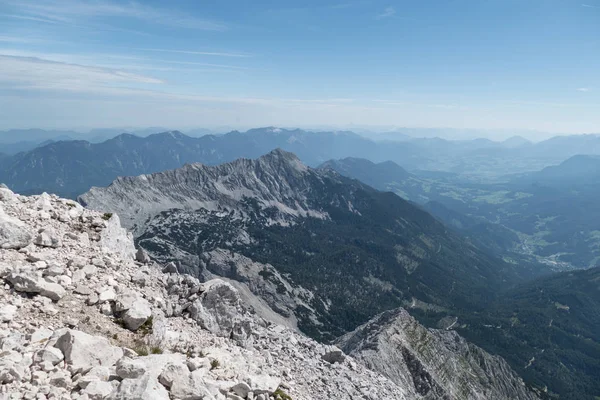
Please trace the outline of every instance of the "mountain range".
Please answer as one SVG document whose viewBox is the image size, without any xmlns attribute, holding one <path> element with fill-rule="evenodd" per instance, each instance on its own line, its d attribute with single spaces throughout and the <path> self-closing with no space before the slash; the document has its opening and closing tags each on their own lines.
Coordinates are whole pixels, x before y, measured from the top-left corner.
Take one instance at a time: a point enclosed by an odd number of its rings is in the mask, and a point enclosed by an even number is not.
<svg viewBox="0 0 600 400">
<path fill-rule="evenodd" d="M 63 140 L 42 145 L 28 151 L 2 157 L 0 161 L 0 179 L 16 190 L 25 193 L 53 192 L 73 198 L 94 186 L 106 185 L 119 176 L 137 175 L 181 167 L 186 163 L 197 162 L 214 165 L 243 157 L 255 158 L 278 147 L 296 154 L 307 165 L 316 166 L 329 160 L 349 157 L 364 158 L 374 162 L 393 161 L 410 171 L 421 170 L 458 173 L 463 181 L 494 181 L 506 174 L 540 170 L 545 167 L 559 163 L 576 154 L 600 154 L 600 138 L 591 134 L 551 139 L 534 145 L 514 139 L 512 145 L 484 140 L 452 141 L 436 138 L 425 138 L 400 141 L 374 141 L 350 132 L 313 132 L 296 129 L 289 130 L 271 127 L 250 130 L 243 133 L 235 131 L 222 135 L 205 135 L 201 137 L 191 137 L 175 131 L 140 137 L 127 133 L 99 143 L 76 140 Z M 5 150 L 0 149 L 0 153 L 11 153 Z"/>
</svg>

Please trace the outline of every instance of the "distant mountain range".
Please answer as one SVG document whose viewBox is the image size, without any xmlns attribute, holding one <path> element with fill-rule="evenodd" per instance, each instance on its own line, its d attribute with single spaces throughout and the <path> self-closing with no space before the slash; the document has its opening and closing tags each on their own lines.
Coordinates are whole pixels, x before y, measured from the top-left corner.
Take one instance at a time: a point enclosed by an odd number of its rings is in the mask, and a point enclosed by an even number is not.
<svg viewBox="0 0 600 400">
<path fill-rule="evenodd" d="M 378 189 L 394 192 L 404 198 L 419 203 L 442 221 L 482 247 L 521 264 L 542 262 L 557 270 L 592 267 L 600 264 L 600 231 L 596 223 L 600 218 L 600 205 L 595 200 L 600 194 L 600 156 L 579 155 L 568 159 L 559 165 L 548 167 L 540 171 L 507 178 L 505 183 L 489 184 L 477 184 L 466 182 L 458 176 L 444 173 L 425 173 L 418 171 L 412 174 L 393 163 L 378 164 L 365 160 L 350 158 L 325 162 L 321 167 L 334 170 L 346 176 L 357 179 Z"/>
<path fill-rule="evenodd" d="M 184 163 L 197 162 L 213 165 L 243 157 L 255 158 L 277 147 L 296 153 L 307 165 L 316 166 L 329 160 L 349 157 L 362 158 L 377 162 L 393 161 L 410 170 L 423 170 L 458 173 L 461 180 L 487 181 L 496 180 L 504 174 L 538 170 L 565 160 L 579 151 L 600 152 L 600 138 L 590 135 L 557 138 L 536 144 L 524 143 L 519 139 L 498 143 L 483 139 L 468 141 L 449 141 L 435 138 L 415 139 L 404 141 L 374 141 L 350 132 L 310 132 L 297 129 L 289 130 L 270 127 L 250 130 L 243 133 L 235 131 L 222 135 L 206 135 L 199 137 L 191 137 L 175 131 L 140 137 L 127 133 L 99 143 L 77 140 L 59 141 L 41 145 L 27 152 L 6 156 L 0 159 L 0 179 L 14 189 L 23 193 L 54 192 L 64 196 L 74 197 L 95 185 L 106 185 L 119 176 L 136 175 L 181 167 Z"/>
</svg>

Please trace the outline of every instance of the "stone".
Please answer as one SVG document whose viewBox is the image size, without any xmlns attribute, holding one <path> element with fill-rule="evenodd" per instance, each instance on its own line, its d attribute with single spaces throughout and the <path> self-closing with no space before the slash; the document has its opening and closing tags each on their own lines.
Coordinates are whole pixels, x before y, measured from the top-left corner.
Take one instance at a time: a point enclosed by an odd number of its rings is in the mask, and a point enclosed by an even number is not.
<svg viewBox="0 0 600 400">
<path fill-rule="evenodd" d="M 140 271 L 139 271 L 132 276 L 131 281 L 135 284 L 141 287 L 145 287 L 148 279 L 146 274 Z"/>
<path fill-rule="evenodd" d="M 146 368 L 145 363 L 140 360 L 132 359 L 127 357 L 123 357 L 117 362 L 116 367 L 116 372 L 119 377 L 123 379 L 135 379 L 140 377 L 146 373 Z"/>
<path fill-rule="evenodd" d="M 168 388 L 172 387 L 174 382 L 190 374 L 189 369 L 184 365 L 176 363 L 168 363 L 164 368 L 161 374 L 158 379 L 160 383 L 164 386 Z"/>
<path fill-rule="evenodd" d="M 76 383 L 78 387 L 82 388 L 86 388 L 91 382 L 96 381 L 108 381 L 111 376 L 111 371 L 110 367 L 106 366 L 95 366 L 90 369 L 87 373 L 79 378 Z"/>
<path fill-rule="evenodd" d="M 137 298 L 132 304 L 128 310 L 124 313 L 122 317 L 126 327 L 131 330 L 135 331 L 147 321 L 152 315 L 152 311 L 150 305 L 148 301 L 142 298 Z"/>
<path fill-rule="evenodd" d="M 32 344 L 36 344 L 46 342 L 53 334 L 55 332 L 47 328 L 41 328 L 34 331 L 31 335 L 30 340 Z"/>
<path fill-rule="evenodd" d="M 334 346 L 330 346 L 326 351 L 321 357 L 323 360 L 327 362 L 332 364 L 336 363 L 340 363 L 344 361 L 345 357 L 345 355 L 342 350 Z"/>
<path fill-rule="evenodd" d="M 35 244 L 42 247 L 46 247 L 57 248 L 62 246 L 62 241 L 53 228 L 45 228 L 39 232 L 34 241 L 34 245 Z"/>
<path fill-rule="evenodd" d="M 95 366 L 109 366 L 113 365 L 122 357 L 123 353 L 121 348 L 111 345 L 107 339 L 100 337 L 92 336 L 82 332 L 73 330 L 69 330 L 59 338 L 55 346 L 63 352 L 66 361 L 71 367 L 73 371 L 87 371 Z"/>
<path fill-rule="evenodd" d="M 88 400 L 102 400 L 107 399 L 113 390 L 113 385 L 109 382 L 97 380 L 90 382 L 82 392 L 83 395 L 87 395 Z"/>
<path fill-rule="evenodd" d="M 17 219 L 8 216 L 0 206 L 0 248 L 5 249 L 20 249 L 28 246 L 31 242 L 32 237 L 31 236 L 22 222 Z"/>
<path fill-rule="evenodd" d="M 18 309 L 15 305 L 9 304 L 1 304 L 0 307 L 0 322 L 9 322 L 13 320 Z"/>
<path fill-rule="evenodd" d="M 252 375 L 248 377 L 246 381 L 251 388 L 251 391 L 255 394 L 270 394 L 277 390 L 277 389 L 281 384 L 281 379 L 273 376 L 267 375 L 261 374 L 263 375 Z"/>
<path fill-rule="evenodd" d="M 114 400 L 170 400 L 169 392 L 158 382 L 156 378 L 151 377 L 148 373 L 137 379 L 123 379 L 114 394 Z"/>
<path fill-rule="evenodd" d="M 66 293 L 65 289 L 60 284 L 49 282 L 38 276 L 31 273 L 19 273 L 13 272 L 8 276 L 7 280 L 12 283 L 15 290 L 30 293 L 38 293 L 55 301 L 60 300 Z"/>
<path fill-rule="evenodd" d="M 207 387 L 202 374 L 197 371 L 193 373 L 182 374 L 175 377 L 170 388 L 170 392 L 172 397 L 183 400 L 201 400 L 214 399 Z"/>
<path fill-rule="evenodd" d="M 139 262 L 144 264 L 148 264 L 152 261 L 151 260 L 149 256 L 145 250 L 141 247 L 139 247 L 136 253 L 135 259 Z"/>
<path fill-rule="evenodd" d="M 34 355 L 34 363 L 41 363 L 46 361 L 51 363 L 52 365 L 56 365 L 64 359 L 63 353 L 58 349 L 54 347 L 48 347 L 37 351 Z"/>
<path fill-rule="evenodd" d="M 135 256 L 135 247 L 134 247 L 132 234 L 122 227 L 118 215 L 112 214 L 106 222 L 105 226 L 100 235 L 100 246 L 104 251 L 116 254 L 127 260 L 133 260 Z"/>
<path fill-rule="evenodd" d="M 251 390 L 250 386 L 246 383 L 245 382 L 241 382 L 231 387 L 231 389 L 230 390 L 239 396 L 240 396 L 245 399 L 248 395 L 248 394 Z"/>
<path fill-rule="evenodd" d="M 173 262 L 168 262 L 163 269 L 163 273 L 173 273 L 177 274 L 178 273 L 178 269 L 176 264 Z"/>
<path fill-rule="evenodd" d="M 101 292 L 98 297 L 100 303 L 103 303 L 111 301 L 115 301 L 117 296 L 115 291 L 111 288 L 110 288 Z"/>
<path fill-rule="evenodd" d="M 242 308 L 241 299 L 239 293 L 232 285 L 219 279 L 214 279 L 205 283 L 203 287 L 204 291 L 191 305 L 189 309 L 191 317 L 198 322 L 201 327 L 217 335 L 225 337 L 230 337 L 239 341 L 244 341 L 251 335 L 251 323 L 246 311 Z"/>
</svg>

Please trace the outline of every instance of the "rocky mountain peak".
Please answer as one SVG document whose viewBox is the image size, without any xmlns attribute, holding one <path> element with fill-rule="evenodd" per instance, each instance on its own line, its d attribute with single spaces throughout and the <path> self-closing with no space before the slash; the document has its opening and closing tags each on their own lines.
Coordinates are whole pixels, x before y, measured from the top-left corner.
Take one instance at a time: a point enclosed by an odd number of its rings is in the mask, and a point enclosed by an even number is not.
<svg viewBox="0 0 600 400">
<path fill-rule="evenodd" d="M 279 169 L 283 171 L 287 171 L 294 170 L 298 172 L 306 172 L 308 169 L 308 167 L 302 163 L 300 159 L 293 153 L 285 151 L 280 148 L 278 148 L 264 155 L 259 158 L 259 162 L 268 164 L 274 168 Z"/>
<path fill-rule="evenodd" d="M 245 200 L 251 198 L 256 200 L 261 208 L 271 208 L 276 210 L 272 223 L 277 223 L 299 216 L 311 215 L 320 218 L 328 217 L 323 211 L 312 208 L 305 195 L 310 188 L 309 176 L 318 179 L 318 173 L 302 164 L 294 154 L 277 149 L 255 160 L 241 159 L 217 166 L 208 166 L 196 163 L 187 165 L 178 169 L 133 177 L 119 178 L 106 188 L 95 187 L 78 198 L 81 203 L 92 209 L 115 212 L 122 216 L 123 224 L 138 233 L 138 227 L 150 217 L 166 210 L 177 209 L 195 210 L 200 208 L 216 211 L 224 209 L 240 211 L 240 218 L 245 217 L 240 206 Z"/>
</svg>

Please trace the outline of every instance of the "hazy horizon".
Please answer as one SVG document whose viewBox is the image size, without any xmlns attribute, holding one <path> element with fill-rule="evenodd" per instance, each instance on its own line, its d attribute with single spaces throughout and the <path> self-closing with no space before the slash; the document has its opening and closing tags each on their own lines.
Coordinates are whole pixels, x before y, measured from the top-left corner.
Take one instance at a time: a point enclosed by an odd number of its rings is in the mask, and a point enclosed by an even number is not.
<svg viewBox="0 0 600 400">
<path fill-rule="evenodd" d="M 73 132 L 84 136 L 88 135 L 92 136 L 100 134 L 118 135 L 124 133 L 140 134 L 145 135 L 174 131 L 179 131 L 185 134 L 197 135 L 203 131 L 204 134 L 224 134 L 234 131 L 245 132 L 249 130 L 273 127 L 289 130 L 299 129 L 307 131 L 322 132 L 340 132 L 345 131 L 352 132 L 371 139 L 393 139 L 395 134 L 400 138 L 406 136 L 416 139 L 423 138 L 439 138 L 453 141 L 483 139 L 500 142 L 515 137 L 521 137 L 532 142 L 537 142 L 560 136 L 595 135 L 600 135 L 600 133 L 593 132 L 571 133 L 510 129 L 500 130 L 469 128 L 462 129 L 445 127 L 355 126 L 332 125 L 326 126 L 277 126 L 273 125 L 257 126 L 240 126 L 196 126 L 178 127 L 128 126 L 82 127 L 53 128 L 49 127 L 24 127 L 0 129 L 0 133 L 5 133 L 13 131 L 29 131 L 40 130 L 49 132 Z M 14 142 L 27 141 L 26 137 L 15 138 Z"/>
</svg>

